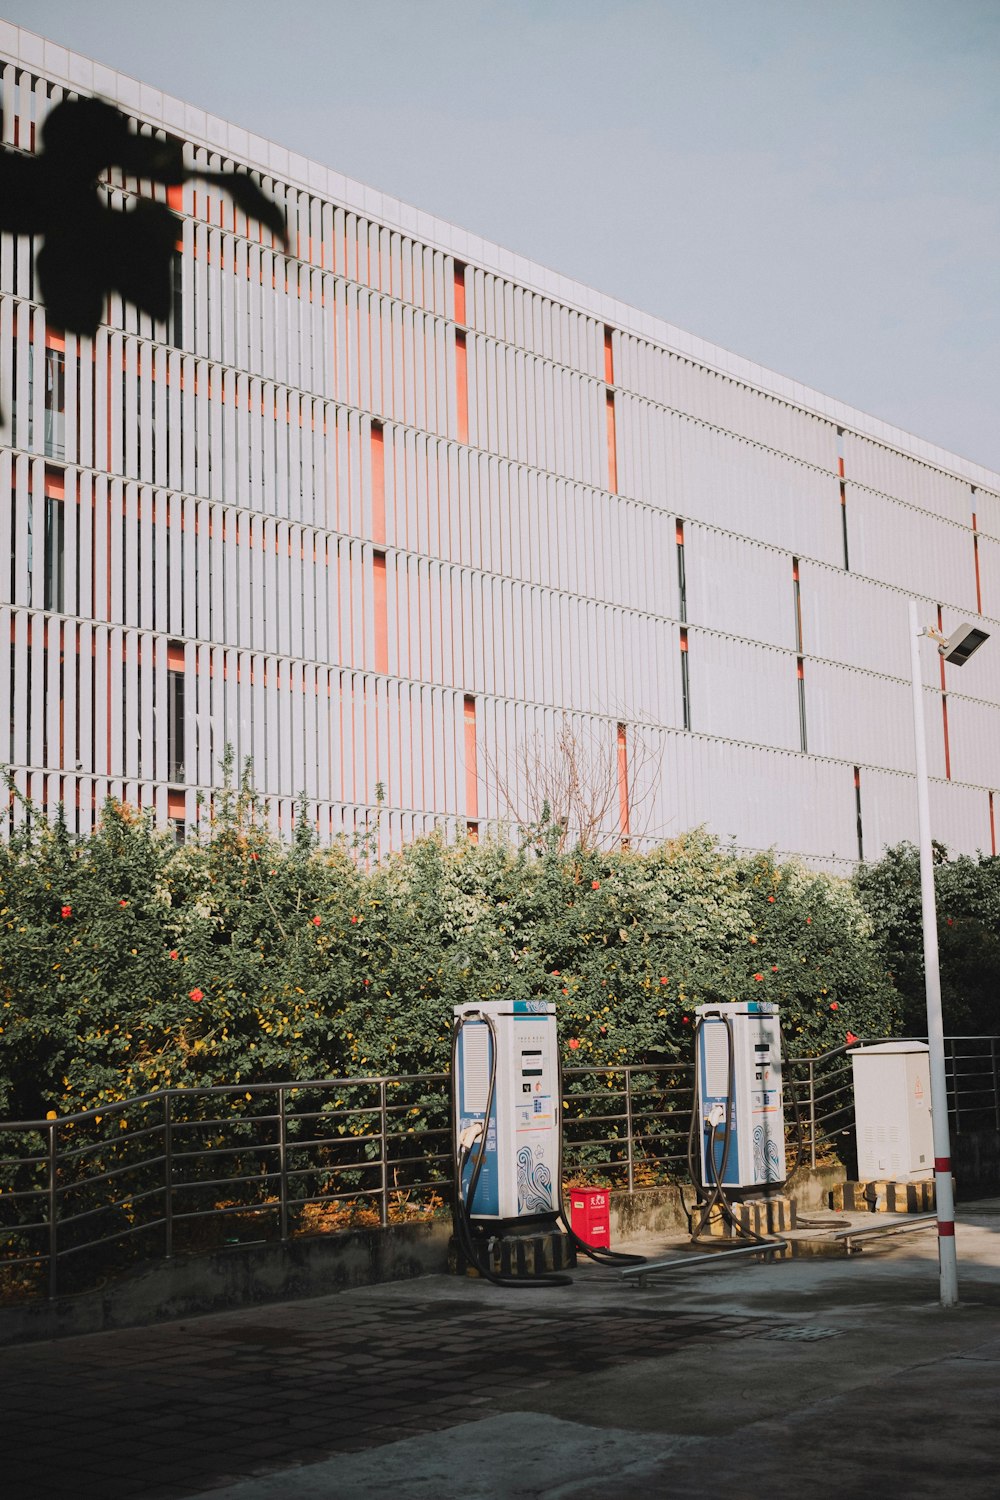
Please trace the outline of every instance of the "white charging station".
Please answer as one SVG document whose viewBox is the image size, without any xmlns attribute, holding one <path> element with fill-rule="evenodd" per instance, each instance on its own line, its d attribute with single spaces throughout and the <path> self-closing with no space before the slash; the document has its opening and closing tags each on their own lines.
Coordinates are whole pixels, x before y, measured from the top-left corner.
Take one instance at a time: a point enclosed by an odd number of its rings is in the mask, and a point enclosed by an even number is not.
<svg viewBox="0 0 1000 1500">
<path fill-rule="evenodd" d="M 721 1183 L 723 1187 L 744 1188 L 784 1182 L 786 1174 L 780 1035 L 778 1008 L 765 1001 L 699 1006 L 696 1058 L 697 1117 L 700 1121 L 702 1183 Z"/>
<path fill-rule="evenodd" d="M 498 1222 L 555 1216 L 559 1210 L 560 1100 L 555 1006 L 549 1001 L 534 1000 L 480 1002 L 455 1007 L 456 1040 L 455 1121 L 456 1141 L 474 1142 L 466 1158 L 461 1178 L 471 1219 Z M 482 1163 L 475 1178 L 472 1202 L 468 1204 L 468 1191 L 475 1172 L 484 1130 L 486 1143 Z"/>
</svg>

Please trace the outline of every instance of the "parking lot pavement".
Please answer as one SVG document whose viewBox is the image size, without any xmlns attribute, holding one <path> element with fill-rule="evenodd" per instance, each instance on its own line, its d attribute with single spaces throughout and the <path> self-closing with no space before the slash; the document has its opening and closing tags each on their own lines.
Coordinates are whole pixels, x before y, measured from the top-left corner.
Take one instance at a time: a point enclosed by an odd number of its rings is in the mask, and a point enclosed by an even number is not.
<svg viewBox="0 0 1000 1500">
<path fill-rule="evenodd" d="M 431 1277 L 152 1327 L 8 1349 L 2 1354 L 4 1493 L 33 1500 L 99 1496 L 104 1500 L 328 1500 L 449 1500 L 628 1500 L 711 1486 L 730 1496 L 854 1498 L 884 1489 L 920 1500 L 961 1490 L 964 1500 L 996 1495 L 1000 1372 L 1000 1207 L 1000 1200 L 961 1211 L 958 1243 L 962 1302 L 956 1310 L 939 1308 L 934 1232 L 905 1236 L 846 1260 L 807 1256 L 784 1262 L 688 1268 L 637 1287 L 606 1268 L 583 1265 L 569 1288 L 509 1290 L 467 1280 Z M 684 1256 L 680 1247 L 653 1241 L 642 1249 Z"/>
</svg>

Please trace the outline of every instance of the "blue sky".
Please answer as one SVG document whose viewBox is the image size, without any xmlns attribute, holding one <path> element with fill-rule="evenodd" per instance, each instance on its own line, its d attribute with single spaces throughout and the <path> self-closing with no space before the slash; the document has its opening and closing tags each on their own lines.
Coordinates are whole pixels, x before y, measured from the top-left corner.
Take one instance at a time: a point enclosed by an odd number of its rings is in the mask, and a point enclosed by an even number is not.
<svg viewBox="0 0 1000 1500">
<path fill-rule="evenodd" d="M 969 458 L 1000 471 L 1000 0 L 452 0 L 267 0 L 130 0 L 0 0 L 2 16 L 144 80 Z"/>
</svg>

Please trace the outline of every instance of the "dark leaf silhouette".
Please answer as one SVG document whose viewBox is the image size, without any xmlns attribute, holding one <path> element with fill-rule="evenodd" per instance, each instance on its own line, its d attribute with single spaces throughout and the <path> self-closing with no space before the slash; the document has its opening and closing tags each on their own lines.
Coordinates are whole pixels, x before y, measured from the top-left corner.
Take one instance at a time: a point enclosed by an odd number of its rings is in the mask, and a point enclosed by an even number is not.
<svg viewBox="0 0 1000 1500">
<path fill-rule="evenodd" d="M 171 303 L 171 260 L 182 222 L 165 204 L 142 198 L 123 211 L 106 205 L 97 179 L 114 165 L 130 176 L 173 187 L 197 177 L 227 192 L 248 217 L 255 218 L 285 244 L 286 224 L 283 212 L 246 173 L 196 172 L 185 167 L 180 142 L 141 136 L 131 131 L 127 117 L 110 103 L 93 97 L 60 102 L 47 116 L 41 130 L 41 151 L 32 158 L 12 150 L 0 150 L 0 230 L 39 236 L 43 242 L 36 259 L 39 291 L 51 324 L 78 335 L 94 335 L 101 321 L 109 292 L 114 291 L 157 320 L 167 317 Z"/>
</svg>

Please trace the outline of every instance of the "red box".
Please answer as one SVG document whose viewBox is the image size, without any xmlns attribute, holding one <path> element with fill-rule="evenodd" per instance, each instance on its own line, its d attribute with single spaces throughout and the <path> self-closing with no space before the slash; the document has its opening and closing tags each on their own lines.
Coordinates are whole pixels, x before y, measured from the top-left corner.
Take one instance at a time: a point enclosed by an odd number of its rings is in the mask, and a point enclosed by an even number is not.
<svg viewBox="0 0 1000 1500">
<path fill-rule="evenodd" d="M 601 1188 L 574 1188 L 570 1189 L 570 1216 L 573 1231 L 586 1245 L 610 1248 L 610 1206 L 608 1190 Z"/>
</svg>

